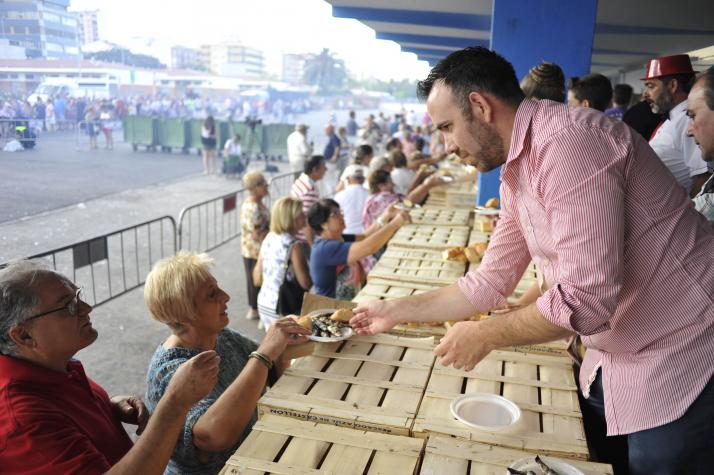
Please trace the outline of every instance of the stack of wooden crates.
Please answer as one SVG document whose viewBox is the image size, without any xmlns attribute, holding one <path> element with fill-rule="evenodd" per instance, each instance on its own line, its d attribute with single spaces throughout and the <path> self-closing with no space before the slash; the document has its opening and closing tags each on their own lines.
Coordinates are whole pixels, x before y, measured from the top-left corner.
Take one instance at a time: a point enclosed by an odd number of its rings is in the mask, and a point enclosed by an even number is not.
<svg viewBox="0 0 714 475">
<path fill-rule="evenodd" d="M 558 456 L 588 475 L 613 474 L 610 466 L 587 461 L 588 453 L 572 364 L 562 342 L 493 352 L 469 372 L 436 363 L 433 348 L 447 331 L 442 323 L 397 326 L 391 334 L 352 338 L 338 343 L 318 343 L 312 355 L 297 360 L 258 402 L 259 420 L 251 433 L 224 468 L 223 474 L 407 474 L 442 475 L 505 474 L 513 461 L 536 454 Z M 392 299 L 422 293 L 455 283 L 467 270 L 467 264 L 442 260 L 443 249 L 488 240 L 491 234 L 473 229 L 469 209 L 446 206 L 448 194 L 433 193 L 426 206 L 412 213 L 414 223 L 401 228 L 390 241 L 389 246 L 369 274 L 367 283 L 351 303 L 342 301 L 339 306 L 352 306 L 375 299 Z M 521 420 L 511 429 L 501 432 L 482 431 L 465 426 L 452 416 L 449 407 L 454 397 L 474 392 L 497 394 L 514 401 L 522 411 Z M 522 293 L 537 280 L 530 266 L 517 290 Z M 474 190 L 463 187 L 455 194 L 465 203 L 475 203 Z"/>
</svg>

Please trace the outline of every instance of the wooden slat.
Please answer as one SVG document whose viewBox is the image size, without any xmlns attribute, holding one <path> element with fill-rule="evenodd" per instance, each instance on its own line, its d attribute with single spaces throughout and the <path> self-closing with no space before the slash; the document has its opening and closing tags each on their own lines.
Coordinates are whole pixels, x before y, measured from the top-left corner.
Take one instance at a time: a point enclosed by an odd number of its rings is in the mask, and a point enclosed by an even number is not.
<svg viewBox="0 0 714 475">
<path fill-rule="evenodd" d="M 468 228 L 460 227 L 421 225 L 409 224 L 402 227 L 389 241 L 389 247 L 394 247 L 432 249 L 442 250 L 456 246 L 463 246 L 467 243 L 469 233 Z"/>
<path fill-rule="evenodd" d="M 410 210 L 410 216 L 413 224 L 419 224 L 438 225 L 459 226 L 469 226 L 470 214 L 470 210 L 466 209 L 440 208 L 425 207 Z"/>
<path fill-rule="evenodd" d="M 422 475 L 437 475 L 441 474 L 460 475 L 469 475 L 474 473 L 493 474 L 500 475 L 506 473 L 507 467 L 515 461 L 533 455 L 526 452 L 470 441 L 440 436 L 430 436 L 427 443 L 420 473 Z M 611 465 L 570 459 L 564 459 L 563 461 L 577 468 L 587 475 L 612 475 L 613 471 Z M 466 468 L 469 462 L 473 471 L 469 473 Z"/>
</svg>

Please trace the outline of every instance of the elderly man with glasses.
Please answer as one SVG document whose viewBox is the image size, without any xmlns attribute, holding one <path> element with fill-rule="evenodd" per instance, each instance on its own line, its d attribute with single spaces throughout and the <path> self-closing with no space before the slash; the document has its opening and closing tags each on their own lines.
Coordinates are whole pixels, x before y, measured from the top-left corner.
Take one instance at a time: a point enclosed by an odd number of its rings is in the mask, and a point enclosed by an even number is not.
<svg viewBox="0 0 714 475">
<path fill-rule="evenodd" d="M 90 321 L 91 306 L 82 300 L 81 291 L 69 279 L 36 263 L 22 260 L 0 271 L 0 468 L 3 473 L 126 473 L 163 474 L 189 408 L 205 396 L 215 386 L 220 358 L 212 351 L 203 352 L 180 366 L 151 419 L 143 403 L 137 397 L 119 396 L 110 399 L 106 392 L 86 375 L 81 363 L 73 358 L 76 353 L 94 342 L 98 336 Z M 121 422 L 138 425 L 137 434 L 143 434 L 134 445 L 123 428 Z"/>
</svg>

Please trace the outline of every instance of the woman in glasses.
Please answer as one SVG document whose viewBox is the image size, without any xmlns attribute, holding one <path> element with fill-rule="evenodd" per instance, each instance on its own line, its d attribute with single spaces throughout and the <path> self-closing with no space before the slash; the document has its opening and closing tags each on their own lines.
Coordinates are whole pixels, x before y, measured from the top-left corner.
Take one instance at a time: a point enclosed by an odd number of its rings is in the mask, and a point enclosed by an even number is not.
<svg viewBox="0 0 714 475">
<path fill-rule="evenodd" d="M 308 223 L 317 237 L 312 249 L 310 259 L 310 272 L 317 294 L 349 301 L 354 297 L 356 288 L 361 284 L 358 271 L 354 271 L 350 279 L 350 266 L 357 265 L 359 260 L 372 254 L 382 247 L 402 225 L 411 221 L 407 211 L 399 211 L 390 205 L 375 222 L 362 235 L 343 235 L 345 224 L 339 204 L 331 199 L 323 199 L 312 206 L 308 213 Z"/>
</svg>

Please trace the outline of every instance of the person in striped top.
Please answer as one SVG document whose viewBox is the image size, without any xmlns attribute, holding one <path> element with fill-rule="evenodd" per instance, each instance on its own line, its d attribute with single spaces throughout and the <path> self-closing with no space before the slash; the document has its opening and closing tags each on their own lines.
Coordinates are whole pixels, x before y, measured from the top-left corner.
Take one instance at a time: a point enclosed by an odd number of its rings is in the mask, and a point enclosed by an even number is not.
<svg viewBox="0 0 714 475">
<path fill-rule="evenodd" d="M 644 140 L 626 125 L 595 111 L 544 101 L 524 100 L 512 66 L 504 58 L 484 48 L 469 48 L 449 54 L 419 85 L 419 96 L 427 99 L 427 109 L 436 127 L 444 134 L 446 148 L 484 173 L 501 166 L 501 216 L 482 263 L 453 285 L 408 298 L 370 302 L 357 307 L 350 323 L 359 335 L 383 332 L 402 322 L 462 320 L 476 313 L 502 307 L 532 260 L 543 275 L 549 289 L 532 304 L 482 321 L 456 322 L 434 350 L 441 364 L 469 370 L 496 348 L 547 342 L 578 333 L 587 349 L 580 373 L 580 385 L 591 420 L 585 429 L 604 425 L 608 436 L 618 436 L 628 447 L 622 464 L 632 474 L 709 473 L 709 455 L 714 447 L 714 273 L 714 228 L 693 208 L 690 198 Z M 618 463 L 609 448 L 612 437 L 591 438 L 601 460 Z"/>
<path fill-rule="evenodd" d="M 306 215 L 311 206 L 320 200 L 320 194 L 316 183 L 323 178 L 327 170 L 324 157 L 320 155 L 314 155 L 304 163 L 304 172 L 294 181 L 291 191 L 291 197 L 303 201 L 303 211 Z M 312 245 L 313 241 L 313 233 L 309 226 L 305 226 L 295 237 L 302 242 L 306 242 Z"/>
</svg>

